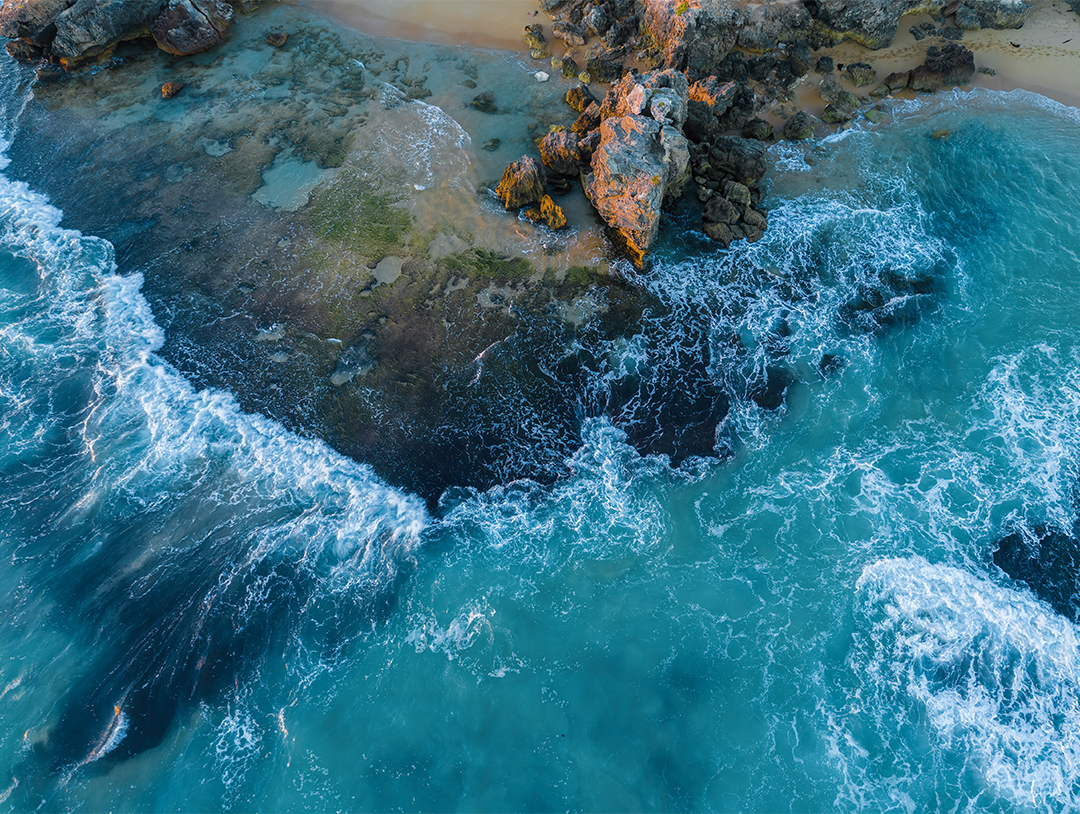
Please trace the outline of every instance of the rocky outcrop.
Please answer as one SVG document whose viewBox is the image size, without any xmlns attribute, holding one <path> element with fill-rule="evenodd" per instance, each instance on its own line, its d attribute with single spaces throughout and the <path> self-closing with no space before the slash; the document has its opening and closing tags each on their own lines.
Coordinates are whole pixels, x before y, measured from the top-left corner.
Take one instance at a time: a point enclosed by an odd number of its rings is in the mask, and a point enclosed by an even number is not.
<svg viewBox="0 0 1080 814">
<path fill-rule="evenodd" d="M 798 0 L 771 0 L 754 3 L 738 0 L 641 0 L 643 8 L 643 26 L 659 53 L 664 66 L 688 71 L 692 77 L 706 76 L 736 45 L 752 50 L 763 51 L 776 47 L 781 42 L 788 43 L 806 41 L 812 25 L 812 19 L 804 4 Z"/>
<path fill-rule="evenodd" d="M 496 195 L 504 207 L 508 210 L 539 203 L 546 193 L 546 177 L 543 170 L 534 159 L 528 156 L 524 156 L 507 167 L 496 190 Z"/>
<path fill-rule="evenodd" d="M 641 266 L 645 255 L 657 236 L 663 200 L 681 192 L 688 177 L 689 156 L 687 140 L 677 129 L 645 116 L 631 114 L 605 119 L 600 126 L 600 143 L 592 157 L 591 172 L 586 181 L 586 194 L 635 265 Z"/>
<path fill-rule="evenodd" d="M 584 136 L 577 144 L 576 151 L 581 158 L 591 155 L 583 181 L 587 196 L 610 229 L 616 241 L 635 264 L 641 267 L 646 253 L 658 234 L 662 203 L 681 194 L 689 178 L 689 144 L 681 129 L 687 118 L 689 86 L 685 75 L 678 71 L 666 70 L 642 74 L 632 70 L 614 84 L 595 113 L 600 128 Z M 568 137 L 550 133 L 541 149 L 550 155 L 545 161 L 562 170 L 568 165 L 573 156 Z"/>
<path fill-rule="evenodd" d="M 233 4 L 217 0 L 21 0 L 7 0 L 0 9 L 0 35 L 30 43 L 36 50 L 21 50 L 23 55 L 49 60 L 70 70 L 110 55 L 118 44 L 125 41 L 151 36 L 162 49 L 177 55 L 196 53 L 213 47 L 226 35 L 234 15 Z"/>
<path fill-rule="evenodd" d="M 962 85 L 970 82 L 975 73 L 974 55 L 971 51 L 953 42 L 947 42 L 942 47 L 932 46 L 927 50 L 925 63 L 912 71 L 909 80 L 909 87 L 914 90 L 925 91 L 934 91 L 942 88 Z"/>
<path fill-rule="evenodd" d="M 706 202 L 702 215 L 704 233 L 727 248 L 733 242 L 744 238 L 753 242 L 763 237 L 767 224 L 767 213 L 756 208 L 760 200 L 758 187 L 767 167 L 765 160 L 767 146 L 759 141 L 731 136 L 717 138 L 711 145 L 697 145 L 693 151 L 693 169 L 699 192 L 698 197 Z"/>
<path fill-rule="evenodd" d="M 957 22 L 963 27 L 1008 29 L 1022 26 L 1032 6 L 1024 0 L 953 0 L 817 0 L 815 15 L 818 32 L 834 40 L 849 39 L 874 49 L 888 46 L 895 37 L 900 19 L 905 14 L 918 11 L 940 14 L 944 12 L 955 13 Z"/>
<path fill-rule="evenodd" d="M 227 32 L 233 20 L 234 12 L 231 6 L 218 0 L 172 0 L 151 27 L 150 31 L 159 48 L 173 55 L 187 55 L 207 50 L 218 44 Z"/>
</svg>

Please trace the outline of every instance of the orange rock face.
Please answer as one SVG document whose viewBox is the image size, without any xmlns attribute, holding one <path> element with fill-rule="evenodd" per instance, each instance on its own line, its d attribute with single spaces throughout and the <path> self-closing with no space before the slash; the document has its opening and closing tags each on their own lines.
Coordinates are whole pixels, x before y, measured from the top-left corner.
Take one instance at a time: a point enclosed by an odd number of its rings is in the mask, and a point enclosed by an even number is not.
<svg viewBox="0 0 1080 814">
<path fill-rule="evenodd" d="M 496 195 L 507 210 L 516 209 L 526 205 L 540 202 L 546 192 L 546 177 L 541 167 L 530 157 L 524 156 L 507 167 L 497 188 Z"/>
<path fill-rule="evenodd" d="M 547 226 L 553 229 L 561 229 L 566 226 L 567 221 L 562 209 L 553 200 L 549 195 L 545 195 L 540 202 L 540 214 Z"/>
<path fill-rule="evenodd" d="M 168 99 L 175 97 L 184 87 L 183 83 L 177 82 L 168 82 L 163 85 L 161 90 L 163 98 Z"/>
</svg>

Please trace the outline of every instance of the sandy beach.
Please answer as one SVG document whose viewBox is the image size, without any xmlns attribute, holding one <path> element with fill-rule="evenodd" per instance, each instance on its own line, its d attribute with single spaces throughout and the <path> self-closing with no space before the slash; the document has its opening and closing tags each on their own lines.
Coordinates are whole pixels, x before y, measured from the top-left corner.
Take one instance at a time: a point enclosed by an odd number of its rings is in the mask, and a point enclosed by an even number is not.
<svg viewBox="0 0 1080 814">
<path fill-rule="evenodd" d="M 305 0 L 303 4 L 350 27 L 371 35 L 452 45 L 456 44 L 516 51 L 523 49 L 520 30 L 533 20 L 549 25 L 549 19 L 539 11 L 538 0 Z"/>
<path fill-rule="evenodd" d="M 526 54 L 520 35 L 524 25 L 538 21 L 550 32 L 550 19 L 539 10 L 538 0 L 358 0 L 303 0 L 303 4 L 348 26 L 373 35 L 441 43 L 503 49 Z M 965 32 L 962 43 L 975 53 L 977 67 L 992 69 L 995 75 L 977 74 L 971 85 L 998 90 L 1027 89 L 1072 106 L 1080 107 L 1080 17 L 1062 0 L 1033 0 L 1031 15 L 1021 30 Z M 921 63 L 932 40 L 917 41 L 909 31 L 912 26 L 932 20 L 929 15 L 911 14 L 902 19 L 895 42 L 888 48 L 872 51 L 849 41 L 826 51 L 840 64 L 858 61 L 871 63 L 881 78 L 894 71 L 911 69 Z M 800 98 L 812 113 L 820 114 L 825 104 L 812 93 L 801 93 Z"/>
</svg>

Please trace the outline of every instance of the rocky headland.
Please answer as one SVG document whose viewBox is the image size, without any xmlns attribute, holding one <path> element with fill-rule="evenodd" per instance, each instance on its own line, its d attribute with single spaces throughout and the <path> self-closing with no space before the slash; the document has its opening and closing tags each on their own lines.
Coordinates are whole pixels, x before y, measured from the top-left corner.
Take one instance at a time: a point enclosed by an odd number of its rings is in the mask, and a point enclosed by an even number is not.
<svg viewBox="0 0 1080 814">
<path fill-rule="evenodd" d="M 883 43 L 904 24 L 896 7 L 880 2 L 849 26 L 839 4 L 544 0 L 553 23 L 527 20 L 525 57 L 352 36 L 296 6 L 268 3 L 255 15 L 251 3 L 109 3 L 104 0 L 2 2 L 0 19 L 14 56 L 34 66 L 39 84 L 9 168 L 63 207 L 68 224 L 107 238 L 116 246 L 122 270 L 142 272 L 145 292 L 168 338 L 161 354 L 199 385 L 226 387 L 244 404 L 374 465 L 385 478 L 436 501 L 448 485 L 487 486 L 520 477 L 557 478 L 579 443 L 583 417 L 606 415 L 642 453 L 664 453 L 674 464 L 688 456 L 725 454 L 721 428 L 735 396 L 777 411 L 797 376 L 780 357 L 721 388 L 710 371 L 712 347 L 696 334 L 672 352 L 671 364 L 627 371 L 606 349 L 648 327 L 644 314 L 664 311 L 624 264 L 609 269 L 606 254 L 618 254 L 645 268 L 671 212 L 683 227 L 696 223 L 717 249 L 761 238 L 769 226 L 766 191 L 770 144 L 887 118 L 887 97 L 966 84 L 978 70 L 973 53 L 963 46 L 963 25 L 1016 24 L 979 3 L 943 5 L 919 29 L 920 49 L 885 71 L 860 44 L 857 59 L 834 60 L 836 41 Z M 740 365 L 751 353 L 736 341 L 725 364 Z"/>
<path fill-rule="evenodd" d="M 970 82 L 976 71 L 973 53 L 957 42 L 967 30 L 1021 28 L 1032 6 L 1023 0 L 952 0 L 948 2 L 865 0 L 772 0 L 763 3 L 732 0 L 544 0 L 541 4 L 552 20 L 550 43 L 540 23 L 528 25 L 522 35 L 533 59 L 550 59 L 553 69 L 584 84 L 568 93 L 567 100 L 581 115 L 568 132 L 550 133 L 538 147 L 557 193 L 567 190 L 570 177 L 578 176 L 586 196 L 608 227 L 614 244 L 637 266 L 641 266 L 659 231 L 661 209 L 692 188 L 702 205 L 702 230 L 726 248 L 737 239 L 759 240 L 767 226 L 767 213 L 759 208 L 758 183 L 764 173 L 763 145 L 776 139 L 803 140 L 834 126 L 845 126 L 861 114 L 875 124 L 886 116 L 876 101 L 901 91 L 929 92 Z M 815 54 L 848 39 L 875 50 L 892 44 L 904 14 L 929 11 L 935 24 L 913 30 L 919 39 L 931 38 L 923 63 L 878 79 L 872 65 L 864 62 L 836 66 L 830 56 Z M 808 85 L 817 73 L 816 90 L 827 104 L 819 119 L 796 105 L 796 87 Z M 596 100 L 586 85 L 597 80 L 612 83 L 602 100 Z M 783 119 L 779 134 L 765 116 Z M 644 74 L 627 64 L 654 68 Z M 514 183 L 512 173 L 503 179 L 504 186 Z M 865 86 L 869 95 L 852 92 Z"/>
</svg>

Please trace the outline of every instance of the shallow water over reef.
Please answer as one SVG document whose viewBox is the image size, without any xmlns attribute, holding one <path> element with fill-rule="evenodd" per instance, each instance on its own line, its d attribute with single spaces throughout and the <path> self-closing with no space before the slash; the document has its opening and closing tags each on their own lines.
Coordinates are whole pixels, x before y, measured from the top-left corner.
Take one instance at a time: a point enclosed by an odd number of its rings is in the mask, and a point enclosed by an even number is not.
<svg viewBox="0 0 1080 814">
<path fill-rule="evenodd" d="M 0 761 L 12 768 L 2 803 L 21 809 L 674 810 L 1070 811 L 1080 793 L 1080 659 L 1074 623 L 993 565 L 996 541 L 1020 529 L 1074 527 L 1080 416 L 1080 349 L 1077 319 L 1080 114 L 1030 94 L 953 93 L 895 107 L 887 124 L 774 154 L 766 238 L 722 253 L 673 219 L 652 270 L 551 302 L 551 320 L 525 319 L 454 383 L 471 425 L 482 437 L 526 439 L 500 447 L 512 467 L 527 453 L 551 468 L 549 482 L 517 477 L 488 489 L 446 488 L 432 507 L 356 461 L 275 422 L 275 390 L 250 387 L 241 406 L 227 391 L 203 387 L 215 369 L 244 368 L 189 329 L 186 353 L 167 361 L 172 338 L 232 290 L 192 273 L 185 253 L 127 259 L 90 228 L 69 232 L 39 192 L 61 182 L 19 149 L 40 112 L 8 68 L 3 122 L 13 161 L 0 181 L 0 467 L 0 546 L 3 557 Z M 247 318 L 254 338 L 232 352 L 279 347 L 291 327 Z M 166 297 L 150 279 L 167 262 L 177 272 Z M 120 210 L 101 214 L 111 231 L 124 221 Z"/>
</svg>

